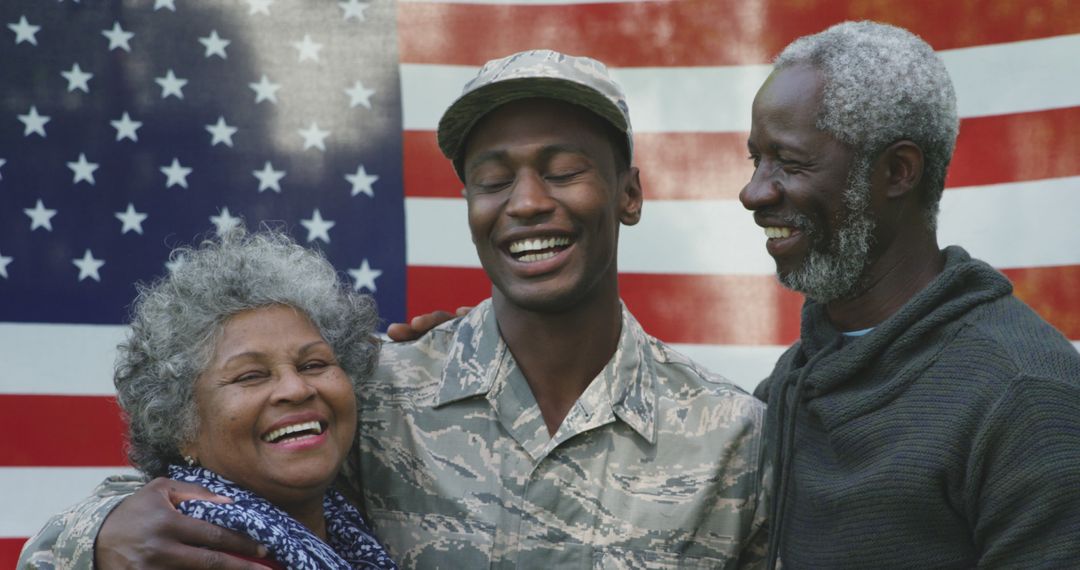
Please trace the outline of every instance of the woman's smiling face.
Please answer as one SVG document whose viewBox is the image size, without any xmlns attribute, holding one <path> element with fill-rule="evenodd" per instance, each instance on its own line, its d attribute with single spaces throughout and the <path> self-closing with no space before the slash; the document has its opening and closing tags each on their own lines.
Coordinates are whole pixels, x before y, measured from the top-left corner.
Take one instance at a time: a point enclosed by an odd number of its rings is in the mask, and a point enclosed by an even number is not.
<svg viewBox="0 0 1080 570">
<path fill-rule="evenodd" d="M 271 305 L 234 314 L 223 327 L 208 367 L 196 380 L 194 391 L 199 420 L 196 439 L 182 450 L 203 466 L 251 490 L 289 511 L 288 505 L 320 500 L 348 454 L 356 431 L 356 403 L 352 383 L 337 362 L 334 352 L 307 315 L 289 306 Z"/>
</svg>

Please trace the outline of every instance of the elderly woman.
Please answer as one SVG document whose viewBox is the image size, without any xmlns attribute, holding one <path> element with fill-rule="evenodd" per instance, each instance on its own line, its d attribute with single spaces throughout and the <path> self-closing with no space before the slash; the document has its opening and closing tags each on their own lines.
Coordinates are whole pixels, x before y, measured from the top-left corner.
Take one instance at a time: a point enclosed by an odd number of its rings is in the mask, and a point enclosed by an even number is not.
<svg viewBox="0 0 1080 570">
<path fill-rule="evenodd" d="M 145 474 L 196 483 L 233 502 L 184 501 L 179 507 L 182 513 L 246 534 L 266 546 L 272 560 L 259 560 L 270 567 L 307 568 L 395 568 L 357 510 L 332 486 L 351 448 L 356 428 L 356 384 L 374 370 L 379 346 L 372 334 L 377 318 L 373 301 L 341 284 L 333 267 L 320 255 L 298 245 L 284 234 L 269 232 L 250 234 L 240 230 L 195 248 L 181 248 L 172 257 L 183 262 L 168 276 L 138 290 L 130 338 L 120 348 L 115 377 L 118 400 L 130 423 L 130 460 Z"/>
</svg>

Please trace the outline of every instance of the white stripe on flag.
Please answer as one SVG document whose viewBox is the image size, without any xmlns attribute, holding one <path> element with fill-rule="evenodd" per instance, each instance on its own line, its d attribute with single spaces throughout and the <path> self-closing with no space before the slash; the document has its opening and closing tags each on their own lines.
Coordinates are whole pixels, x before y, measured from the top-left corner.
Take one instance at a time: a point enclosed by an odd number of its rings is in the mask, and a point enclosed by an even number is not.
<svg viewBox="0 0 1080 570">
<path fill-rule="evenodd" d="M 96 486 L 109 475 L 136 472 L 129 468 L 114 467 L 94 468 L 72 468 L 2 467 L 0 471 L 0 503 L 3 507 L 4 516 L 0 517 L 0 537 L 28 537 L 36 534 L 50 517 L 89 496 Z"/>
<path fill-rule="evenodd" d="M 956 87 L 960 117 L 969 117 L 1023 112 L 1080 105 L 1080 34 L 940 51 Z M 611 69 L 626 91 L 635 132 L 748 132 L 750 128 L 750 107 L 757 90 L 771 69 L 769 64 L 709 67 L 651 67 Z M 478 67 L 424 64 L 401 64 L 404 128 L 408 130 L 435 130 L 441 114 L 460 93 L 462 88 L 476 73 Z"/>
<path fill-rule="evenodd" d="M 1080 34 L 941 51 L 942 56 L 955 85 L 960 116 L 969 117 L 1026 112 L 1080 105 Z"/>
<path fill-rule="evenodd" d="M 942 198 L 938 237 L 940 245 L 959 244 L 975 256 L 998 268 L 1041 267 L 1080 264 L 1080 235 L 1076 230 L 1076 213 L 1080 211 L 1080 176 L 1024 182 L 1001 184 L 947 190 Z"/>
<path fill-rule="evenodd" d="M 726 378 L 751 394 L 757 385 L 771 373 L 778 357 L 789 347 L 775 345 L 763 346 L 713 345 L 691 344 L 671 344 L 673 348 L 710 370 Z"/>
<path fill-rule="evenodd" d="M 951 189 L 946 191 L 941 210 L 939 240 L 942 245 L 958 244 L 998 268 L 1053 266 L 1080 264 L 1080 250 L 1075 229 L 1075 213 L 1080 211 L 1080 176 L 1013 183 Z M 638 273 L 722 274 L 772 274 L 775 266 L 765 251 L 763 231 L 753 223 L 751 214 L 736 200 L 673 200 L 645 202 L 641 224 L 622 229 L 619 256 L 619 271 Z M 425 266 L 480 267 L 467 227 L 465 201 L 457 198 L 410 198 L 406 200 L 407 264 Z M 440 239 L 429 238 L 432 227 L 440 228 Z"/>
<path fill-rule="evenodd" d="M 114 393 L 112 379 L 116 347 L 123 339 L 127 330 L 127 326 L 113 325 L 43 324 L 33 323 L 0 323 L 0 362 L 4 362 L 4 370 L 0 377 L 0 394 L 109 395 Z"/>
</svg>

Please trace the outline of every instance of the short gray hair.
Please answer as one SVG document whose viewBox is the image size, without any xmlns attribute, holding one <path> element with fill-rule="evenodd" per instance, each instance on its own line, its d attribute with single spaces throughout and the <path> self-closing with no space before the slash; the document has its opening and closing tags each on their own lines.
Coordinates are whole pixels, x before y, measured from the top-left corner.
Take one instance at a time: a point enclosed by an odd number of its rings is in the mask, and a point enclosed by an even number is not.
<svg viewBox="0 0 1080 570">
<path fill-rule="evenodd" d="M 924 200 L 929 228 L 934 228 L 947 170 L 955 145 L 959 125 L 953 84 L 941 59 L 925 41 L 908 31 L 891 25 L 862 21 L 837 24 L 822 32 L 795 40 L 773 61 L 776 69 L 802 65 L 812 66 L 822 73 L 824 82 L 823 104 L 816 126 L 854 148 L 857 154 L 875 157 L 889 145 L 901 139 L 912 140 L 924 153 Z"/>
<path fill-rule="evenodd" d="M 152 477 L 165 474 L 168 465 L 181 462 L 181 446 L 193 440 L 199 422 L 192 389 L 196 379 L 208 366 L 214 347 L 228 318 L 242 311 L 278 304 L 293 307 L 308 316 L 332 349 L 355 388 L 375 370 L 380 342 L 373 335 L 378 319 L 373 299 L 355 292 L 340 280 L 336 271 L 322 255 L 299 245 L 283 232 L 268 230 L 250 234 L 238 228 L 217 239 L 204 241 L 197 247 L 180 247 L 169 256 L 179 264 L 172 273 L 149 284 L 137 284 L 138 294 L 133 306 L 130 336 L 120 345 L 114 375 L 118 401 L 129 419 L 129 458 L 133 465 Z"/>
</svg>

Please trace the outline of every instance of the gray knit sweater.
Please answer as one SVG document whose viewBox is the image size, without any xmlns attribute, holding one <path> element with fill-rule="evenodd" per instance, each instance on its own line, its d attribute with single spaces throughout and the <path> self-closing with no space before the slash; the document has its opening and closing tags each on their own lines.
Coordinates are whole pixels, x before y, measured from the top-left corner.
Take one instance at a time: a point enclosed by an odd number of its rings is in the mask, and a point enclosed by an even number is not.
<svg viewBox="0 0 1080 570">
<path fill-rule="evenodd" d="M 1008 279 L 957 247 L 949 247 L 944 272 L 899 311 L 864 337 L 846 339 L 828 323 L 824 306 L 808 300 L 803 309 L 801 340 L 788 350 L 755 394 L 768 402 L 767 438 L 775 474 L 771 523 L 773 545 L 785 568 L 1080 568 L 1080 357 L 1070 342 L 1015 297 Z"/>
</svg>

